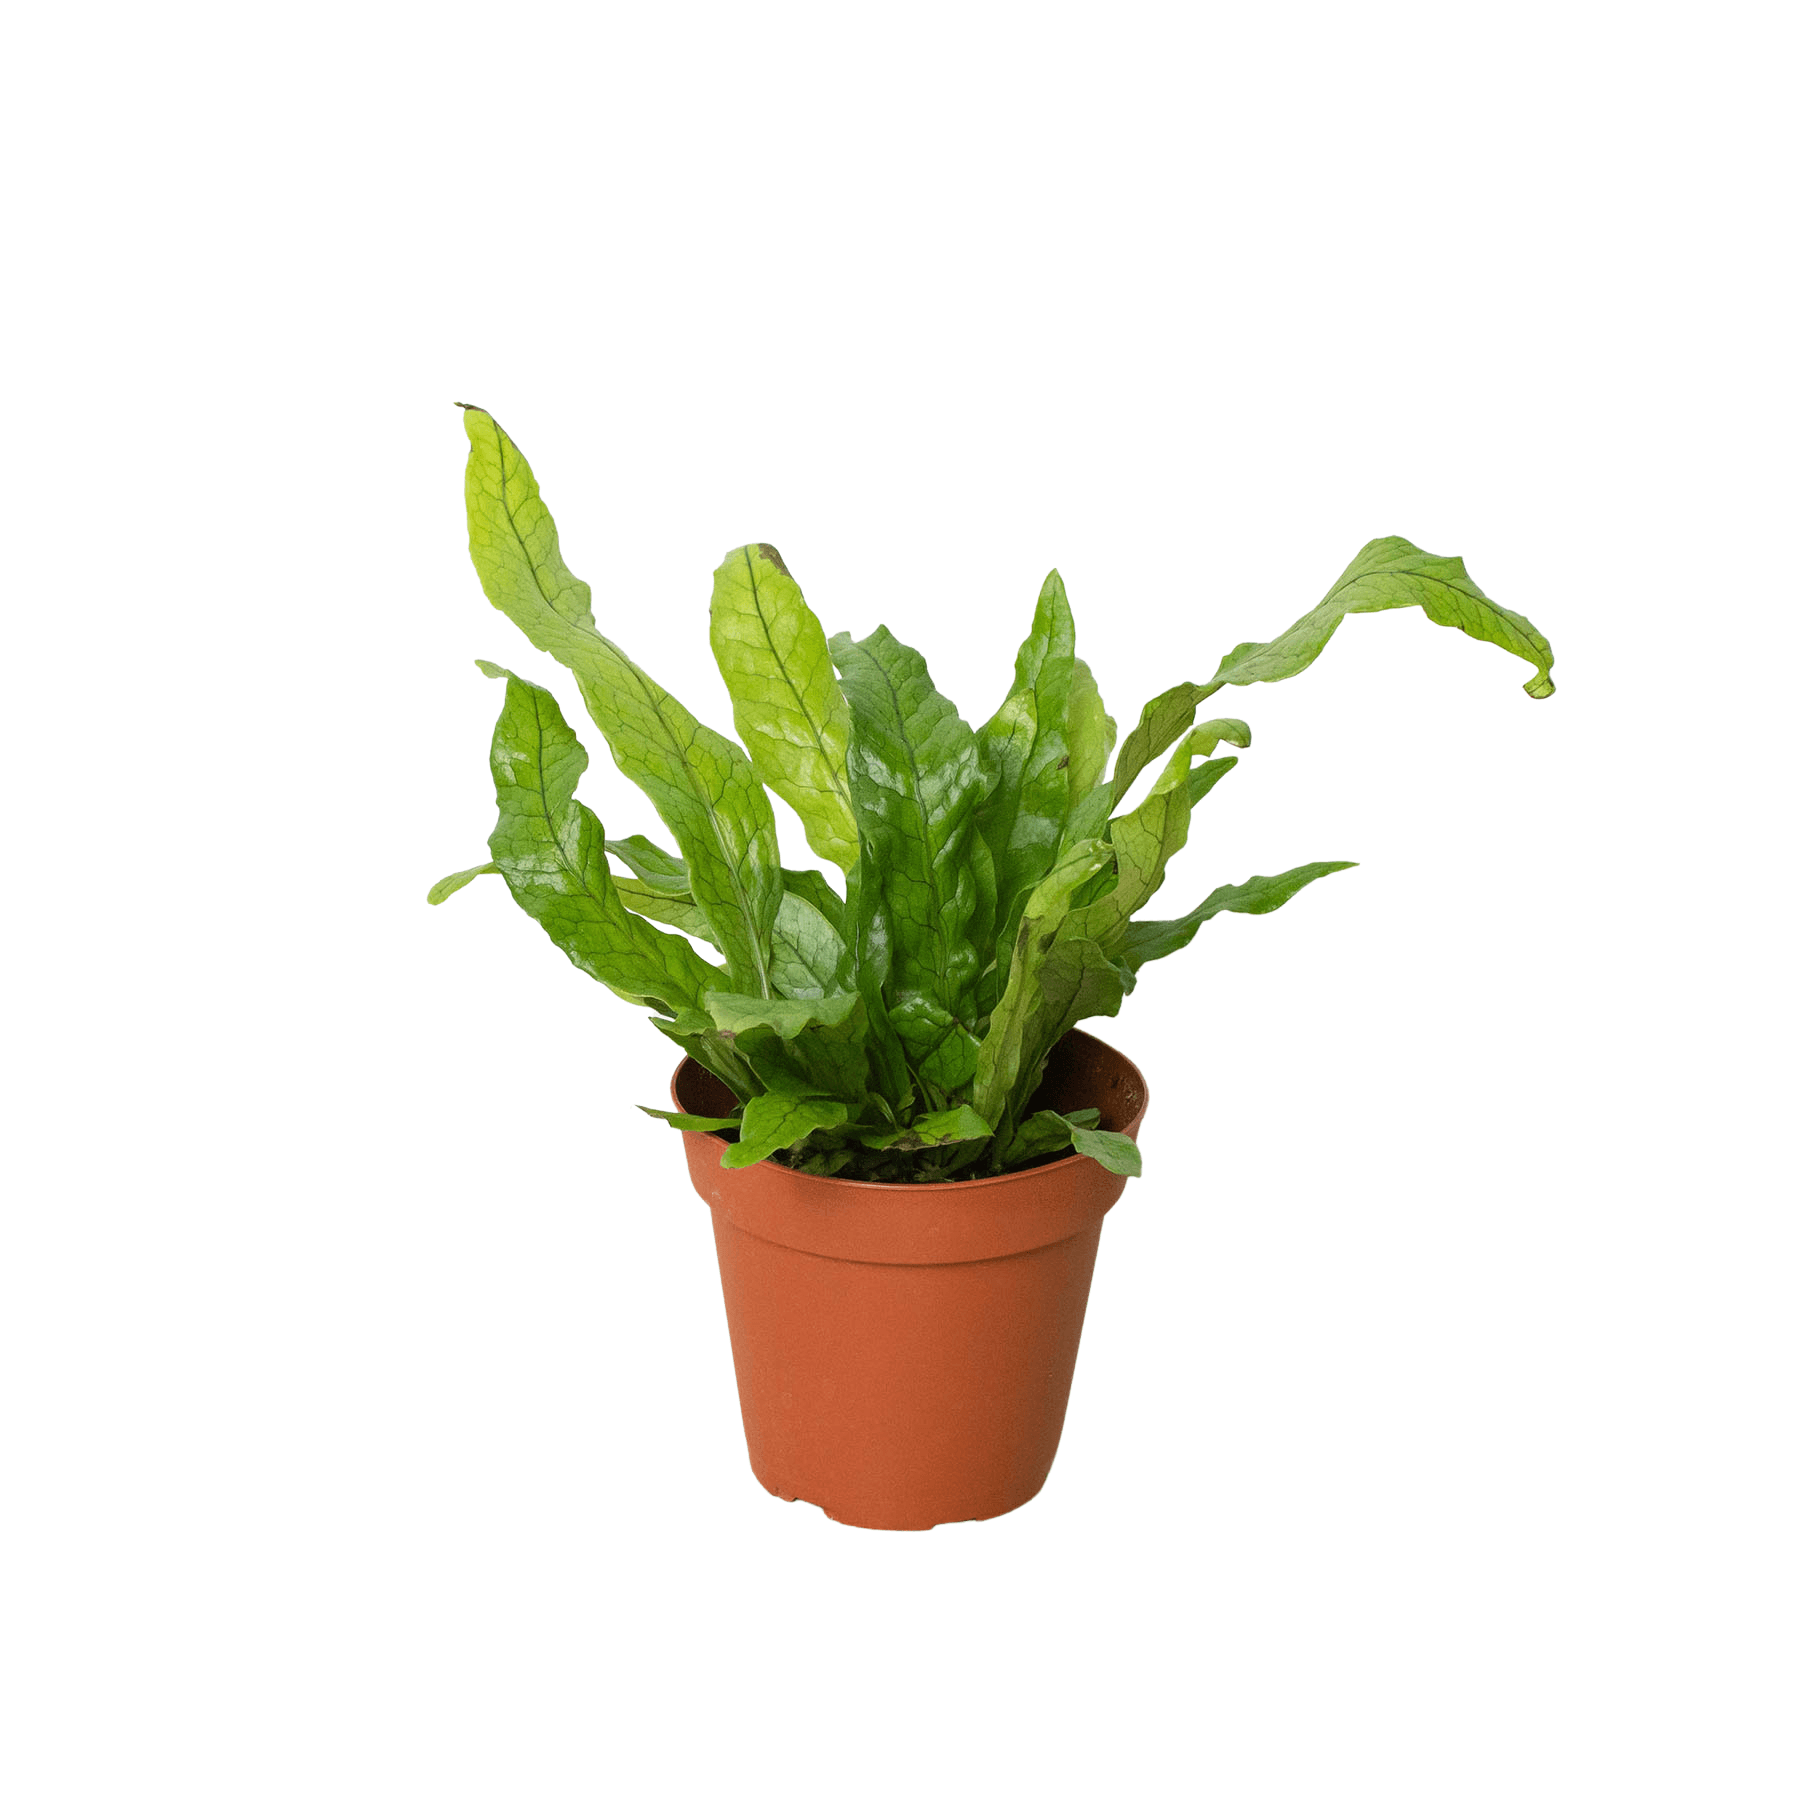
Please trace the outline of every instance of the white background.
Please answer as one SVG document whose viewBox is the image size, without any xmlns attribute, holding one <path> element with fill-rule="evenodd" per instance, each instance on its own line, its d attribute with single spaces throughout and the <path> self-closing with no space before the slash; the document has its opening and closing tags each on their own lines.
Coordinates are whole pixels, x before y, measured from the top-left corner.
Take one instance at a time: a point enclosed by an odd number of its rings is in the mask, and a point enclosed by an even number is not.
<svg viewBox="0 0 1800 1800">
<path fill-rule="evenodd" d="M 1792 1073 L 1793 66 L 1775 6 L 626 8 L 39 8 L 8 55 L 7 519 L 9 1190 L 0 1258 L 1 1787 L 18 1798 L 680 1795 L 1791 1796 L 1800 1788 Z M 1115 712 L 1297 618 L 1368 537 L 1395 532 L 1450 554 L 1555 642 L 1559 696 L 1526 700 L 1528 666 L 1403 613 L 1351 620 L 1301 681 L 1230 693 L 1257 743 L 1206 806 L 1167 903 L 1318 857 L 1361 861 L 1269 919 L 1222 918 L 1101 1027 L 1150 1077 L 1145 1173 L 1108 1222 L 1061 1457 L 1042 1497 L 1007 1519 L 913 1535 L 856 1532 L 766 1496 L 746 1468 L 706 1215 L 651 1104 L 673 1058 L 648 1024 L 570 968 L 492 881 L 427 911 L 427 884 L 486 855 L 491 656 L 572 690 L 483 600 L 463 549 L 459 399 L 492 408 L 533 460 L 606 629 L 706 718 L 729 723 L 703 634 L 711 568 L 743 540 L 778 543 L 830 630 L 894 627 L 975 720 L 998 701 L 1042 575 L 1056 564 Z M 602 754 L 583 791 L 616 833 L 653 822 Z"/>
</svg>

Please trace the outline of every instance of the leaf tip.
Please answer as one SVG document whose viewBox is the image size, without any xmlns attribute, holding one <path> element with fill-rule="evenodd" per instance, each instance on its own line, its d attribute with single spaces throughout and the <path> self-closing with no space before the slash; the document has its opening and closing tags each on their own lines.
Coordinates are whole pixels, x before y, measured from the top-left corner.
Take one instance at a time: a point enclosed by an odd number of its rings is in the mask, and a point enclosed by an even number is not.
<svg viewBox="0 0 1800 1800">
<path fill-rule="evenodd" d="M 1524 684 L 1524 693 L 1535 699 L 1544 699 L 1553 696 L 1556 691 L 1555 684 L 1546 670 Z"/>
</svg>

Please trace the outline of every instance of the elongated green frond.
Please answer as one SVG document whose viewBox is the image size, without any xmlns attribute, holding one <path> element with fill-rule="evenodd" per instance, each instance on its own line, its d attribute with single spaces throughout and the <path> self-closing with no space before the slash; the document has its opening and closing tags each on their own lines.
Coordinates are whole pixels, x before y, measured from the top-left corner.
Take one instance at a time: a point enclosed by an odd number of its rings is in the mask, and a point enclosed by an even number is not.
<svg viewBox="0 0 1800 1800">
<path fill-rule="evenodd" d="M 549 692 L 504 671 L 507 695 L 494 734 L 490 757 L 500 818 L 489 841 L 493 859 L 518 904 L 539 923 L 575 965 L 625 997 L 672 1011 L 703 1004 L 705 993 L 723 975 L 701 959 L 685 939 L 659 931 L 626 909 L 606 862 L 604 827 L 573 795 L 588 759 Z"/>
<path fill-rule="evenodd" d="M 850 1110 L 844 1103 L 820 1098 L 767 1094 L 749 1100 L 739 1124 L 739 1141 L 726 1149 L 721 1160 L 724 1167 L 736 1169 L 759 1163 L 775 1152 L 793 1147 L 816 1130 L 827 1130 L 846 1123 Z"/>
<path fill-rule="evenodd" d="M 726 957 L 734 983 L 770 992 L 769 939 L 782 888 L 774 821 L 767 795 L 740 747 L 707 728 L 594 628 L 585 586 L 572 581 L 560 560 L 553 529 L 526 461 L 490 415 L 472 407 L 463 414 L 470 445 L 466 484 L 471 553 L 489 600 L 517 624 L 532 643 L 574 671 L 584 702 L 606 737 L 617 765 L 646 792 L 669 827 L 688 865 L 692 892 Z"/>
<path fill-rule="evenodd" d="M 1145 702 L 1139 721 L 1121 744 L 1112 780 L 1113 803 L 1123 802 L 1140 772 L 1178 740 L 1193 724 L 1197 706 L 1205 691 L 1194 683 L 1182 682 Z"/>
<path fill-rule="evenodd" d="M 1174 920 L 1136 921 L 1126 927 L 1118 957 L 1134 974 L 1145 963 L 1171 954 L 1189 944 L 1203 923 L 1223 912 L 1262 914 L 1275 910 L 1316 879 L 1357 866 L 1352 862 L 1337 861 L 1308 864 L 1272 877 L 1253 877 L 1243 884 L 1218 888 L 1188 914 Z"/>
<path fill-rule="evenodd" d="M 1202 698 L 1227 684 L 1241 685 L 1289 678 L 1313 663 L 1346 615 L 1418 605 L 1433 622 L 1495 645 L 1535 665 L 1538 673 L 1523 686 L 1532 698 L 1548 698 L 1555 690 L 1550 674 L 1554 654 L 1548 641 L 1526 618 L 1494 603 L 1470 578 L 1460 557 L 1432 556 L 1399 536 L 1371 541 L 1348 566 L 1321 603 L 1270 643 L 1243 643 L 1225 657 Z"/>
<path fill-rule="evenodd" d="M 974 1025 L 976 989 L 994 919 L 993 863 L 973 821 L 985 784 L 974 733 L 932 684 L 924 659 L 882 628 L 859 642 L 841 634 L 830 643 L 854 721 L 849 759 L 853 803 L 866 854 L 858 877 L 866 909 L 858 951 L 871 966 L 884 966 L 887 1006 L 912 1053 L 928 1055 L 941 1034 L 907 1039 L 907 1002 L 918 998 L 965 1025 Z"/>
<path fill-rule="evenodd" d="M 851 716 L 834 675 L 823 629 L 773 546 L 756 543 L 730 552 L 715 573 L 711 613 L 711 645 L 733 702 L 734 720 L 759 777 L 796 811 L 814 851 L 847 871 L 857 863 L 859 848 L 846 768 Z"/>
<path fill-rule="evenodd" d="M 810 900 L 791 887 L 783 895 L 771 939 L 771 974 L 778 994 L 803 1001 L 854 989 L 855 972 L 849 947 L 837 928 Z"/>
<path fill-rule="evenodd" d="M 1116 738 L 1116 721 L 1106 713 L 1093 672 L 1081 658 L 1075 658 L 1070 690 L 1067 735 L 1070 761 L 1068 775 L 1071 806 L 1103 780 Z"/>
<path fill-rule="evenodd" d="M 990 788 L 978 811 L 979 827 L 994 863 L 996 886 L 996 917 L 1003 938 L 1016 918 L 1023 895 L 1055 862 L 1070 803 L 1072 756 L 1068 733 L 1069 709 L 1075 682 L 1075 629 L 1062 579 L 1054 569 L 1043 583 L 1030 631 L 1017 652 L 1014 680 L 1006 700 L 976 735 Z M 1092 761 L 1093 745 L 1083 744 L 1084 761 Z"/>
<path fill-rule="evenodd" d="M 428 890 L 427 899 L 429 904 L 438 905 L 481 875 L 498 872 L 497 865 L 490 861 L 455 873 L 440 879 Z"/>
<path fill-rule="evenodd" d="M 640 1105 L 639 1110 L 654 1118 L 662 1119 L 676 1129 L 684 1131 L 712 1132 L 736 1127 L 739 1121 L 734 1117 L 713 1117 L 672 1112 Z"/>
</svg>

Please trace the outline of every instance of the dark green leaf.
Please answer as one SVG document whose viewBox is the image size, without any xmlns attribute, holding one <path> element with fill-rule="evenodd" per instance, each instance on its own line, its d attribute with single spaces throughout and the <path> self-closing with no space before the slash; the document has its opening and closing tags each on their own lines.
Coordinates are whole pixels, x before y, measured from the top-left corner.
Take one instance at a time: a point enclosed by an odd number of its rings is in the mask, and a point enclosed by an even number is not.
<svg viewBox="0 0 1800 1800">
<path fill-rule="evenodd" d="M 859 873 L 858 951 L 866 974 L 884 977 L 888 1013 L 914 1056 L 929 1055 L 942 1034 L 923 1026 L 910 1038 L 907 1004 L 917 1000 L 971 1028 L 976 1020 L 976 988 L 993 925 L 994 888 L 991 859 L 973 821 L 985 784 L 973 732 L 931 682 L 924 660 L 882 628 L 859 643 L 842 634 L 830 643 L 854 721 L 849 760 L 853 802 L 866 854 Z"/>
<path fill-rule="evenodd" d="M 746 1104 L 739 1126 L 739 1141 L 726 1149 L 720 1162 L 727 1168 L 744 1168 L 762 1161 L 775 1152 L 796 1145 L 816 1130 L 827 1130 L 845 1123 L 850 1115 L 848 1105 L 823 1098 L 767 1094 L 755 1097 Z"/>
<path fill-rule="evenodd" d="M 970 1106 L 963 1105 L 952 1109 L 922 1114 L 915 1118 L 902 1130 L 862 1136 L 864 1144 L 873 1149 L 912 1151 L 954 1143 L 981 1140 L 992 1136 L 991 1128 Z"/>
</svg>

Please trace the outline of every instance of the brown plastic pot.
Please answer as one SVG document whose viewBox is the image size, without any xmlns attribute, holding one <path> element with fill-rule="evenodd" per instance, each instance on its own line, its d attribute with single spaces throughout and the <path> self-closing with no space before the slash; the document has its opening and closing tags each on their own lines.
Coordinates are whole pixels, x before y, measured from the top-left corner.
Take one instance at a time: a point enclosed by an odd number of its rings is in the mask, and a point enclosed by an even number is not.
<svg viewBox="0 0 1800 1800">
<path fill-rule="evenodd" d="M 1103 1218 L 1120 1196 L 1125 1179 L 1076 1154 L 1031 1169 L 973 1181 L 905 1185 L 809 1177 L 768 1161 L 743 1170 L 722 1169 L 723 1138 L 693 1131 L 682 1134 L 694 1187 L 710 1207 L 752 1472 L 771 1494 L 814 1502 L 836 1521 L 869 1528 L 922 1530 L 947 1522 L 990 1518 L 1021 1506 L 1041 1490 L 1059 1443 Z M 1136 1137 L 1148 1102 L 1144 1078 L 1130 1060 L 1084 1033 L 1071 1031 L 1053 1051 L 1035 1104 L 1066 1111 L 1098 1106 L 1103 1127 Z M 733 1099 L 717 1079 L 685 1059 L 671 1083 L 677 1109 L 701 1115 L 729 1112 Z"/>
</svg>

